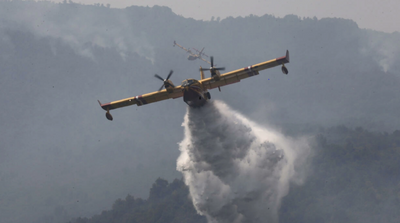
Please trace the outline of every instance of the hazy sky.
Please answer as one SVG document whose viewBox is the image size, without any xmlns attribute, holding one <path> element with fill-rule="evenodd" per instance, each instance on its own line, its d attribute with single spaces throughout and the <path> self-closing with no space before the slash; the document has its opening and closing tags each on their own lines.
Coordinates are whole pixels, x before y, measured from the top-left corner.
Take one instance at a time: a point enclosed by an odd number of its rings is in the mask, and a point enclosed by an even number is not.
<svg viewBox="0 0 400 223">
<path fill-rule="evenodd" d="M 271 14 L 278 17 L 282 17 L 288 14 L 294 14 L 303 17 L 315 17 L 319 18 L 328 17 L 338 17 L 351 19 L 358 23 L 360 28 L 367 28 L 387 32 L 400 31 L 400 26 L 398 22 L 400 19 L 400 0 L 300 0 L 245 0 L 239 0 L 235 1 L 229 0 L 73 0 L 73 2 L 91 5 L 95 3 L 109 4 L 115 8 L 122 8 L 133 5 L 146 6 L 160 5 L 170 7 L 176 14 L 197 19 L 210 20 L 211 16 L 223 18 L 230 16 L 246 16 L 251 14 L 260 16 L 266 14 Z M 64 0 L 52 0 L 55 2 L 61 2 Z"/>
</svg>

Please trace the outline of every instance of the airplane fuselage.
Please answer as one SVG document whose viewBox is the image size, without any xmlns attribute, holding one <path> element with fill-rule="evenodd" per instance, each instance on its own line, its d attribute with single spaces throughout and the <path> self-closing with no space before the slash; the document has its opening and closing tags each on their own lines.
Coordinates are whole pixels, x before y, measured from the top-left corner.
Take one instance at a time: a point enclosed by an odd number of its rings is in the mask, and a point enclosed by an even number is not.
<svg viewBox="0 0 400 223">
<path fill-rule="evenodd" d="M 183 81 L 181 86 L 183 87 L 183 99 L 189 106 L 194 107 L 200 107 L 204 105 L 209 98 L 209 93 L 208 91 L 203 89 L 201 85 L 201 83 L 194 79 L 187 79 Z"/>
<path fill-rule="evenodd" d="M 199 56 L 197 55 L 192 54 L 188 56 L 188 60 L 195 60 L 199 58 Z"/>
</svg>

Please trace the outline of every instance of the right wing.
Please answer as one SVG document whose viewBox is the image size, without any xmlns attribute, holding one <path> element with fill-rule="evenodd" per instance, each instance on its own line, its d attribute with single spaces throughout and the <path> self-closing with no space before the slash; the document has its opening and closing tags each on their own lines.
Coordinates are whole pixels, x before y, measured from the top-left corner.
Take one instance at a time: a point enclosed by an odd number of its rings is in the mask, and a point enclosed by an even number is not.
<svg viewBox="0 0 400 223">
<path fill-rule="evenodd" d="M 128 98 L 103 104 L 99 103 L 102 108 L 107 111 L 115 109 L 132 105 L 137 104 L 135 105 L 139 106 L 160 101 L 172 98 L 178 98 L 183 96 L 182 86 L 177 86 L 170 92 L 169 93 L 166 89 L 146 94 Z"/>
<path fill-rule="evenodd" d="M 203 58 L 201 57 L 199 57 L 200 59 L 207 63 L 211 65 L 211 63 Z"/>
<path fill-rule="evenodd" d="M 285 63 L 289 63 L 289 51 L 286 51 L 286 56 L 285 56 L 264 62 L 250 66 L 240 69 L 225 73 L 220 75 L 218 79 L 212 77 L 200 80 L 204 87 L 208 89 L 212 89 L 226 85 L 236 83 L 243 79 L 254 76 L 259 74 L 259 71 L 277 66 L 282 65 L 286 72 L 287 75 L 287 70 L 284 66 Z"/>
</svg>

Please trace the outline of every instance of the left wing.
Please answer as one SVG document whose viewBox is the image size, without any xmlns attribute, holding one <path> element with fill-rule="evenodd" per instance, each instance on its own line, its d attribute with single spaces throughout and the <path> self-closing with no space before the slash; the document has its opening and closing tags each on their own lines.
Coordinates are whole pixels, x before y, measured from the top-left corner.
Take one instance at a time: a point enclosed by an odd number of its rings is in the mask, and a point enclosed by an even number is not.
<svg viewBox="0 0 400 223">
<path fill-rule="evenodd" d="M 188 53 L 193 53 L 188 49 L 187 49 L 184 47 L 176 43 L 176 41 L 174 41 L 174 47 L 176 45 L 177 46 L 184 50 Z"/>
<path fill-rule="evenodd" d="M 277 66 L 282 65 L 282 70 L 285 74 L 289 73 L 284 65 L 285 63 L 289 63 L 289 51 L 286 51 L 286 55 L 282 57 L 271 60 L 250 66 L 222 74 L 218 78 L 212 77 L 200 80 L 199 80 L 205 88 L 210 89 L 231 84 L 236 83 L 243 79 L 254 76 L 259 74 L 259 71 Z"/>
<path fill-rule="evenodd" d="M 167 91 L 167 89 L 146 94 L 115 101 L 108 103 L 102 104 L 99 102 L 101 107 L 105 110 L 107 111 L 115 109 L 132 105 L 137 104 L 135 105 L 139 106 L 152 103 L 171 98 L 178 98 L 183 96 L 183 92 L 181 86 L 178 86 L 173 89 Z"/>
</svg>

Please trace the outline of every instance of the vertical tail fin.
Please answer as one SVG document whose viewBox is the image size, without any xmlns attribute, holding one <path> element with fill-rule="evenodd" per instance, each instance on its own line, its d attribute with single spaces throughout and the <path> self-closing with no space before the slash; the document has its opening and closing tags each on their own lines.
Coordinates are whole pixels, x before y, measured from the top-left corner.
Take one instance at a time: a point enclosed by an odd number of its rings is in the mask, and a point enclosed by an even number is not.
<svg viewBox="0 0 400 223">
<path fill-rule="evenodd" d="M 204 79 L 204 75 L 202 67 L 200 65 L 200 71 L 201 79 Z"/>
<path fill-rule="evenodd" d="M 200 50 L 199 54 L 201 57 L 203 53 L 202 53 L 205 47 L 203 47 L 201 51 Z"/>
</svg>

